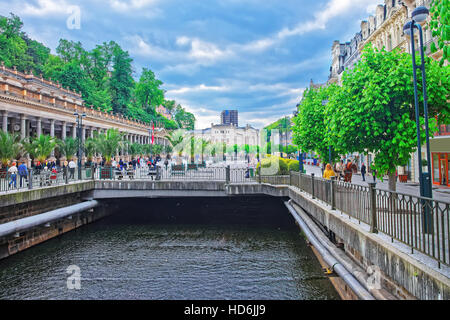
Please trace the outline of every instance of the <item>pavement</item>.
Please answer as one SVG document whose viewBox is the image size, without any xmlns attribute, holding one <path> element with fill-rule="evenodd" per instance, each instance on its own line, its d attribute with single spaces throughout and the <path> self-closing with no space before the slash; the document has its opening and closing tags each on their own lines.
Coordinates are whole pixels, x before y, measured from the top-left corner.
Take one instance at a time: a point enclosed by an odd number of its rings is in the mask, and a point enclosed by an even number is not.
<svg viewBox="0 0 450 320">
<path fill-rule="evenodd" d="M 414 182 L 402 183 L 397 182 L 397 192 L 419 196 L 420 195 L 419 184 Z M 450 188 L 433 186 L 433 198 L 439 201 L 444 201 L 450 203 Z M 373 182 L 373 178 L 372 174 L 366 175 L 366 181 L 362 181 L 362 177 L 360 173 L 352 175 L 352 183 L 363 186 L 368 186 L 368 182 Z M 322 177 L 322 172 L 320 167 L 316 166 L 308 165 L 304 165 L 307 174 L 315 173 L 315 176 Z M 376 181 L 376 186 L 378 189 L 389 190 L 387 177 L 382 181 L 377 178 Z"/>
</svg>

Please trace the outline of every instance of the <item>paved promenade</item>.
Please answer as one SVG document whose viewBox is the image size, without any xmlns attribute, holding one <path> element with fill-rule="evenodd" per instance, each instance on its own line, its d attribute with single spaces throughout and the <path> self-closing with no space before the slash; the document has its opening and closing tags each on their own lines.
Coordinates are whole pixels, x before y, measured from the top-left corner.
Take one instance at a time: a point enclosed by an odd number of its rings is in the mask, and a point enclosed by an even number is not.
<svg viewBox="0 0 450 320">
<path fill-rule="evenodd" d="M 401 183 L 397 182 L 397 192 L 410 194 L 419 196 L 420 193 L 418 184 L 410 182 L 411 183 Z M 437 186 L 433 186 L 433 198 L 437 200 L 443 201 L 450 202 L 450 188 L 438 188 Z M 362 179 L 362 177 L 359 173 L 353 175 L 352 179 L 352 183 L 364 186 L 368 186 L 368 182 L 373 182 L 373 178 L 372 174 L 366 175 L 366 179 L 365 183 Z M 308 165 L 304 165 L 307 173 L 308 174 L 314 173 L 316 177 L 317 176 L 322 177 L 322 172 L 320 167 Z M 379 179 L 376 179 L 376 187 L 380 189 L 388 190 L 388 179 L 386 178 L 383 182 Z"/>
</svg>

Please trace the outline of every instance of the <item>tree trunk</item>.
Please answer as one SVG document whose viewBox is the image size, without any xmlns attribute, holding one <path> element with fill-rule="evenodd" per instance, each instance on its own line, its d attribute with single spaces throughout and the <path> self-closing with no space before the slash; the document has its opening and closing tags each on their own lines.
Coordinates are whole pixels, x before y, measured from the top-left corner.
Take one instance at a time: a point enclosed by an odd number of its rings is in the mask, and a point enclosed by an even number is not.
<svg viewBox="0 0 450 320">
<path fill-rule="evenodd" d="M 392 174 L 390 171 L 389 176 L 389 181 L 388 186 L 389 184 L 389 189 L 390 191 L 394 191 L 395 193 L 396 189 L 396 175 L 395 170 Z"/>
<path fill-rule="evenodd" d="M 398 195 L 395 193 L 391 193 L 390 200 L 390 209 L 388 209 L 388 212 L 395 214 L 397 213 L 398 205 Z M 392 174 L 390 171 L 389 176 L 389 190 L 393 192 L 396 192 L 396 175 L 395 170 Z"/>
</svg>

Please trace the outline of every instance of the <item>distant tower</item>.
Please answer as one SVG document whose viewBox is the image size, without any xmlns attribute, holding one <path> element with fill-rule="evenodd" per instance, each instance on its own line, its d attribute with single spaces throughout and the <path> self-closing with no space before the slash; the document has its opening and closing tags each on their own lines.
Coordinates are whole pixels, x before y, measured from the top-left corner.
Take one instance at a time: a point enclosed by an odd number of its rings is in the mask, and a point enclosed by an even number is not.
<svg viewBox="0 0 450 320">
<path fill-rule="evenodd" d="M 221 114 L 221 124 L 226 125 L 233 125 L 237 127 L 238 127 L 238 111 L 236 110 L 223 110 Z"/>
</svg>

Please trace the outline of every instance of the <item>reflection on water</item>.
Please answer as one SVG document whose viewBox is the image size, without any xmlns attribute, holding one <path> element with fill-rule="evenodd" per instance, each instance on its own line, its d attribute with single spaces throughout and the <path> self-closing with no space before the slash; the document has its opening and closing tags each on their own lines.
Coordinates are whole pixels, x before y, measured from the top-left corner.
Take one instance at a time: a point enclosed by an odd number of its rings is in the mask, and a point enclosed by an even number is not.
<svg viewBox="0 0 450 320">
<path fill-rule="evenodd" d="M 232 225 L 217 226 L 203 225 L 134 224 L 116 221 L 114 217 L 109 217 L 101 221 L 64 235 L 4 260 L 0 262 L 0 299 L 244 299 L 335 299 L 339 298 L 328 279 L 324 279 L 318 263 L 296 228 L 247 227 Z M 66 268 L 71 265 L 78 265 L 81 270 L 81 290 L 68 290 Z"/>
</svg>

